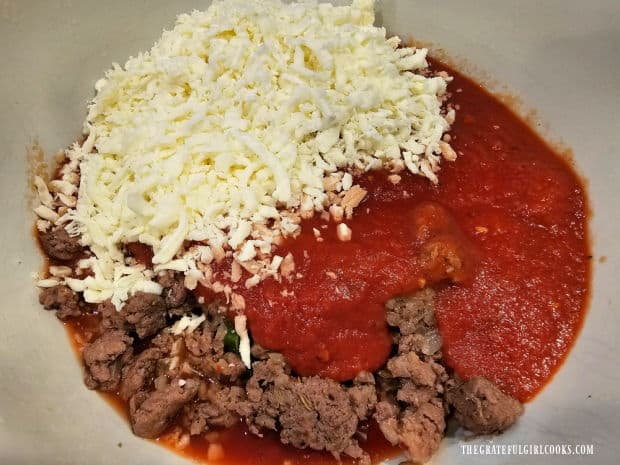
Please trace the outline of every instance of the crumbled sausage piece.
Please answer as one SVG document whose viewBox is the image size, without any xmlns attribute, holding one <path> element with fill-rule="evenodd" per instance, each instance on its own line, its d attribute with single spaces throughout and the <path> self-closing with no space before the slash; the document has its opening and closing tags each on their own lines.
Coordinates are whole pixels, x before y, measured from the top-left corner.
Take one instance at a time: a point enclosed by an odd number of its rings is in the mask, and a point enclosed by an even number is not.
<svg viewBox="0 0 620 465">
<path fill-rule="evenodd" d="M 111 301 L 109 299 L 97 305 L 97 311 L 101 316 L 101 321 L 100 326 L 102 331 L 115 330 L 129 331 L 131 328 L 125 319 L 124 314 L 118 311 Z"/>
<path fill-rule="evenodd" d="M 410 408 L 400 409 L 392 403 L 383 401 L 378 404 L 375 413 L 375 418 L 386 439 L 394 445 L 400 444 L 406 447 L 406 455 L 412 464 L 424 464 L 434 454 L 443 438 L 443 432 L 445 428 L 444 410 L 441 400 L 435 399 L 430 402 L 424 403 L 418 409 Z"/>
<path fill-rule="evenodd" d="M 438 282 L 444 280 L 449 280 L 456 283 L 462 282 L 469 275 L 467 266 L 468 262 L 467 254 L 461 243 L 453 236 L 447 234 L 435 237 L 427 242 L 422 246 L 420 254 L 421 264 L 428 279 L 432 282 Z"/>
<path fill-rule="evenodd" d="M 247 369 L 237 354 L 230 352 L 225 352 L 224 339 L 228 331 L 224 318 L 220 315 L 211 315 L 197 329 L 190 333 L 185 335 L 185 345 L 187 349 L 187 360 L 192 367 L 205 375 L 221 381 L 235 383 L 246 373 Z"/>
<path fill-rule="evenodd" d="M 481 434 L 490 434 L 502 432 L 512 425 L 523 412 L 523 406 L 518 400 L 502 392 L 494 383 L 483 377 L 473 377 L 466 382 L 458 385 L 448 391 L 446 400 L 455 408 L 455 417 L 462 426 L 474 433 Z"/>
<path fill-rule="evenodd" d="M 421 331 L 425 332 L 430 328 L 434 328 L 436 324 L 434 312 L 434 302 L 435 292 L 429 288 L 410 296 L 393 298 L 386 303 L 386 320 L 389 325 L 398 328 L 401 335 L 410 335 Z"/>
<path fill-rule="evenodd" d="M 413 234 L 416 240 L 420 243 L 426 242 L 433 237 L 444 232 L 452 229 L 454 225 L 454 221 L 450 212 L 440 204 L 436 202 L 421 202 L 414 210 L 410 216 Z"/>
<path fill-rule="evenodd" d="M 78 257 L 82 250 L 78 237 L 70 236 L 69 234 L 62 225 L 58 225 L 49 231 L 44 233 L 40 233 L 39 236 L 42 247 L 48 256 L 54 259 L 61 260 L 71 260 Z"/>
<path fill-rule="evenodd" d="M 140 390 L 146 390 L 152 383 L 156 373 L 157 364 L 162 359 L 163 355 L 162 351 L 158 348 L 154 347 L 145 350 L 132 360 L 132 362 L 122 368 L 122 378 L 120 386 L 119 393 L 124 400 L 128 400 Z"/>
<path fill-rule="evenodd" d="M 377 395 L 374 377 L 372 373 L 363 371 L 361 372 L 354 378 L 352 387 L 347 390 L 350 397 L 351 404 L 355 413 L 360 420 L 367 418 L 374 409 L 377 402 Z"/>
<path fill-rule="evenodd" d="M 258 344 L 254 343 L 251 347 L 251 355 L 253 359 L 261 360 L 265 360 L 269 358 L 272 353 L 267 349 L 264 348 Z"/>
<path fill-rule="evenodd" d="M 128 299 L 122 310 L 122 312 L 127 322 L 135 327 L 135 330 L 139 338 L 143 339 L 156 333 L 166 325 L 165 317 L 166 311 L 165 301 L 161 296 L 149 293 L 137 292 Z"/>
<path fill-rule="evenodd" d="M 125 333 L 121 331 L 111 331 L 106 332 L 93 342 L 85 346 L 83 350 L 82 355 L 85 366 L 85 384 L 90 389 L 96 389 L 104 391 L 113 391 L 117 389 L 121 378 L 121 370 L 123 363 L 132 355 L 132 345 L 133 339 Z"/>
<path fill-rule="evenodd" d="M 477 262 L 477 258 L 472 246 L 467 240 L 450 212 L 443 206 L 435 202 L 422 202 L 410 215 L 413 235 L 419 247 L 419 256 L 420 264 L 427 280 L 432 283 L 446 280 L 458 283 L 465 281 L 472 276 Z"/>
<path fill-rule="evenodd" d="M 190 296 L 190 294 L 185 286 L 183 274 L 176 274 L 172 272 L 167 272 L 157 278 L 159 283 L 163 288 L 162 296 L 168 309 L 172 309 L 182 307 L 186 302 Z"/>
<path fill-rule="evenodd" d="M 443 397 L 449 379 L 444 367 L 436 362 L 441 358 L 440 339 L 437 344 L 436 324 L 434 315 L 433 290 L 423 290 L 412 296 L 395 298 L 386 303 L 386 318 L 389 324 L 400 329 L 395 341 L 399 344 L 399 353 L 388 361 L 385 369 L 380 372 L 379 383 L 379 392 L 381 401 L 377 405 L 374 417 L 387 440 L 393 444 L 399 444 L 406 449 L 406 454 L 412 464 L 420 464 L 426 462 L 440 445 L 445 427 L 445 411 Z"/>
<path fill-rule="evenodd" d="M 167 428 L 172 420 L 182 408 L 196 396 L 199 386 L 199 382 L 193 379 L 188 379 L 183 383 L 179 383 L 179 379 L 174 379 L 169 382 L 171 383 L 156 387 L 154 391 L 147 393 L 140 391 L 129 400 L 129 408 L 130 420 L 133 432 L 138 436 L 148 438 L 156 438 Z"/>
<path fill-rule="evenodd" d="M 411 296 L 399 297 L 389 300 L 386 304 L 386 319 L 389 325 L 400 329 L 395 335 L 395 341 L 398 345 L 399 355 L 412 351 L 436 358 L 441 358 L 441 346 L 442 342 L 436 324 L 433 301 L 435 293 L 432 289 L 427 288 Z"/>
<path fill-rule="evenodd" d="M 415 352 L 410 352 L 406 354 L 396 356 L 390 359 L 387 364 L 387 368 L 391 373 L 393 377 L 404 378 L 412 380 L 419 386 L 425 386 L 434 387 L 437 380 L 437 376 L 430 363 L 422 361 Z"/>
<path fill-rule="evenodd" d="M 63 285 L 58 285 L 56 286 L 42 289 L 39 295 L 39 302 L 43 305 L 45 309 L 52 310 L 52 309 L 57 310 L 56 316 L 61 320 L 64 320 L 70 317 L 76 317 L 82 315 L 82 310 L 78 294 L 67 286 Z"/>
<path fill-rule="evenodd" d="M 245 390 L 241 387 L 235 386 L 225 387 L 218 384 L 211 384 L 205 390 L 207 395 L 201 396 L 201 401 L 190 405 L 185 406 L 183 411 L 182 422 L 191 435 L 197 435 L 205 432 L 214 427 L 221 427 L 228 428 L 239 422 L 241 416 L 249 415 L 249 405 L 246 399 L 246 395 Z"/>
<path fill-rule="evenodd" d="M 373 375 L 365 373 L 357 377 L 352 388 L 347 388 L 332 380 L 318 377 L 296 378 L 290 376 L 290 369 L 280 354 L 270 354 L 265 360 L 255 363 L 253 367 L 253 375 L 245 387 L 252 411 L 246 420 L 250 430 L 257 435 L 261 429 L 279 430 L 281 442 L 300 448 L 329 451 L 337 457 L 342 453 L 357 459 L 362 463 L 369 463 L 369 458 L 359 445 L 354 437 L 357 431 L 358 423 L 373 409 L 376 402 L 376 394 Z"/>
</svg>

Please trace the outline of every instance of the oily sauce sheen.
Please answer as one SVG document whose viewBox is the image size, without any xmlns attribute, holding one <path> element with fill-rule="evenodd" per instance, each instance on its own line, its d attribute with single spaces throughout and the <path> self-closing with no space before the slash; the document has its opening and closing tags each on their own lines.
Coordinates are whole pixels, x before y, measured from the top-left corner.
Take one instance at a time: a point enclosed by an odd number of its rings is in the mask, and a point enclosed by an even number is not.
<svg viewBox="0 0 620 465">
<path fill-rule="evenodd" d="M 347 223 L 354 232 L 351 243 L 337 240 L 334 222 L 326 225 L 318 220 L 304 221 L 301 236 L 284 244 L 278 254 L 293 253 L 300 278 L 288 283 L 268 280 L 243 293 L 252 336 L 260 345 L 283 352 L 299 375 L 317 374 L 340 380 L 351 379 L 360 369 L 377 370 L 386 361 L 391 349 L 391 339 L 385 322 L 384 301 L 397 294 L 410 292 L 439 279 L 420 262 L 415 223 L 421 219 L 427 205 L 440 205 L 450 218 L 429 218 L 449 240 L 468 249 L 470 272 L 455 284 L 441 284 L 437 289 L 436 309 L 445 361 L 462 379 L 482 374 L 522 401 L 530 400 L 552 376 L 566 356 L 582 324 L 588 295 L 591 260 L 587 234 L 587 202 L 583 186 L 568 162 L 559 156 L 509 109 L 474 82 L 433 61 L 434 69 L 446 69 L 453 77 L 451 102 L 460 108 L 451 131 L 451 145 L 460 155 L 456 162 L 443 162 L 437 187 L 422 177 L 404 174 L 399 185 L 391 184 L 383 173 L 373 173 L 357 180 L 370 193 Z M 317 464 L 337 463 L 328 454 L 297 450 L 281 445 L 275 434 L 267 433 L 262 440 L 253 436 L 242 425 L 217 434 L 217 442 L 223 446 L 224 456 L 215 462 L 227 465 L 256 464 Z M 376 462 L 395 453 L 371 424 L 367 442 L 360 441 Z M 207 460 L 208 439 L 197 437 L 181 452 L 195 459 Z M 87 326 L 74 322 L 67 325 L 77 337 Z M 322 241 L 317 241 L 313 228 L 320 230 Z"/>
</svg>

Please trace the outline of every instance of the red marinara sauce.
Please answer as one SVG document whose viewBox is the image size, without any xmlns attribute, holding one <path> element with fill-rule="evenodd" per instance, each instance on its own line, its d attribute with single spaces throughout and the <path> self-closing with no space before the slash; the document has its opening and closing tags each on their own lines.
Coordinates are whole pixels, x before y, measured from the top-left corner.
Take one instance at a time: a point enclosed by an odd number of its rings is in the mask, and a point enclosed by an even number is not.
<svg viewBox="0 0 620 465">
<path fill-rule="evenodd" d="M 315 219 L 303 223 L 300 237 L 286 242 L 277 253 L 293 253 L 301 278 L 286 284 L 267 280 L 244 294 L 251 333 L 259 344 L 283 352 L 296 371 L 303 375 L 317 374 L 345 381 L 363 369 L 373 371 L 381 366 L 390 353 L 390 338 L 385 324 L 384 301 L 397 294 L 415 291 L 420 283 L 436 281 L 432 273 L 424 269 L 416 229 L 419 222 L 441 229 L 439 235 L 458 242 L 473 255 L 471 276 L 457 284 L 440 286 L 436 306 L 446 362 L 463 378 L 484 375 L 524 402 L 532 397 L 551 376 L 566 355 L 580 327 L 588 298 L 590 258 L 587 230 L 587 203 L 584 188 L 571 166 L 505 106 L 478 85 L 450 69 L 452 102 L 460 107 L 452 132 L 452 147 L 460 154 L 456 162 L 443 162 L 437 187 L 422 177 L 405 174 L 397 185 L 388 181 L 385 173 L 372 173 L 358 180 L 369 194 L 347 223 L 354 233 L 350 242 L 341 242 L 336 236 L 336 225 Z M 445 212 L 446 218 L 423 217 L 429 202 Z"/>
<path fill-rule="evenodd" d="M 379 369 L 390 353 L 390 340 L 385 321 L 383 302 L 396 294 L 410 292 L 439 279 L 421 260 L 419 222 L 425 223 L 431 232 L 467 251 L 467 272 L 453 284 L 441 284 L 437 290 L 436 309 L 445 360 L 461 378 L 484 375 L 524 402 L 532 398 L 549 380 L 565 358 L 581 327 L 588 299 L 591 258 L 587 230 L 588 208 L 585 189 L 569 162 L 560 156 L 503 104 L 477 84 L 445 66 L 433 61 L 434 69 L 445 69 L 455 78 L 450 85 L 451 102 L 460 108 L 451 131 L 451 146 L 460 154 L 456 162 L 443 162 L 437 187 L 422 177 L 405 174 L 397 185 L 388 181 L 386 173 L 373 173 L 357 180 L 370 193 L 347 223 L 354 233 L 350 242 L 338 241 L 334 222 L 326 224 L 317 219 L 303 222 L 301 237 L 286 242 L 277 253 L 293 253 L 300 278 L 288 283 L 268 280 L 249 290 L 239 289 L 246 301 L 246 311 L 253 338 L 263 346 L 282 351 L 300 375 L 319 374 L 341 380 L 349 379 L 362 369 Z M 281 444 L 274 433 L 256 439 L 241 424 L 212 438 L 224 450 L 221 458 L 210 462 L 226 465 L 267 464 L 336 464 L 329 454 L 297 450 Z M 360 442 L 376 462 L 396 453 L 370 424 L 367 441 Z M 207 460 L 209 438 L 195 437 L 181 453 L 197 460 Z M 92 323 L 75 321 L 66 325 L 74 338 L 89 340 Z M 144 251 L 138 248 L 131 253 L 141 257 Z M 164 436 L 159 442 L 171 446 Z M 318 241 L 313 228 L 321 232 Z"/>
</svg>

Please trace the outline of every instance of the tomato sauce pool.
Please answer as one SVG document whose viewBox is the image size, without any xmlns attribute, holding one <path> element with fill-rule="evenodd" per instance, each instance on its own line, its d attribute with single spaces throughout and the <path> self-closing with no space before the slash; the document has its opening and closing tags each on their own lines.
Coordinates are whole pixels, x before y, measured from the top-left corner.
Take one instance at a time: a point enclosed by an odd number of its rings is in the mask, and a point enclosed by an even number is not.
<svg viewBox="0 0 620 465">
<path fill-rule="evenodd" d="M 293 253 L 300 279 L 281 283 L 269 280 L 244 293 L 251 334 L 259 344 L 283 352 L 298 374 L 327 376 L 341 381 L 350 379 L 362 369 L 374 371 L 388 359 L 391 341 L 385 323 L 384 302 L 392 296 L 414 291 L 432 278 L 420 262 L 415 229 L 421 207 L 430 202 L 447 210 L 454 225 L 443 226 L 447 234 L 458 238 L 476 255 L 476 265 L 469 280 L 439 287 L 436 306 L 445 359 L 461 378 L 484 375 L 524 402 L 532 397 L 545 383 L 564 358 L 580 327 L 588 294 L 590 260 L 587 233 L 587 204 L 583 187 L 573 169 L 513 113 L 476 84 L 451 70 L 452 103 L 460 108 L 451 132 L 453 148 L 460 154 L 456 162 L 443 162 L 437 187 L 420 176 L 401 174 L 402 180 L 394 185 L 381 173 L 368 174 L 357 181 L 368 190 L 368 195 L 347 224 L 352 230 L 352 241 L 343 243 L 336 236 L 336 225 L 315 219 L 303 223 L 300 237 L 286 242 L 277 253 Z"/>
<path fill-rule="evenodd" d="M 399 184 L 389 182 L 384 173 L 369 174 L 357 180 L 369 193 L 348 224 L 352 231 L 352 241 L 342 243 L 336 236 L 336 225 L 313 220 L 302 222 L 302 236 L 284 243 L 278 254 L 293 253 L 300 279 L 278 283 L 270 279 L 243 293 L 252 337 L 260 344 L 283 352 L 299 375 L 318 374 L 340 380 L 350 379 L 361 369 L 376 370 L 387 360 L 391 347 L 382 304 L 392 296 L 413 291 L 443 278 L 425 266 L 420 254 L 419 218 L 427 218 L 433 232 L 466 251 L 466 274 L 452 277 L 457 283 L 437 284 L 436 310 L 446 363 L 461 377 L 486 376 L 523 402 L 532 398 L 552 376 L 566 356 L 582 324 L 588 297 L 591 259 L 587 231 L 587 203 L 584 187 L 568 161 L 562 158 L 513 113 L 480 86 L 452 70 L 433 62 L 434 69 L 445 69 L 455 78 L 450 85 L 451 103 L 458 106 L 457 119 L 451 130 L 451 146 L 460 154 L 456 162 L 443 162 L 437 187 L 419 176 L 402 174 Z M 256 440 L 240 425 L 216 438 L 225 454 L 211 461 L 228 465 L 300 463 L 317 465 L 336 462 L 326 454 L 295 450 L 282 445 L 273 434 Z M 376 462 L 395 452 L 371 430 L 367 443 L 361 442 Z M 181 453 L 197 459 L 207 459 L 208 440 L 202 437 L 194 439 Z M 68 325 L 74 337 L 79 336 L 85 326 L 74 322 Z M 429 205 L 439 208 L 440 215 L 428 214 Z"/>
</svg>

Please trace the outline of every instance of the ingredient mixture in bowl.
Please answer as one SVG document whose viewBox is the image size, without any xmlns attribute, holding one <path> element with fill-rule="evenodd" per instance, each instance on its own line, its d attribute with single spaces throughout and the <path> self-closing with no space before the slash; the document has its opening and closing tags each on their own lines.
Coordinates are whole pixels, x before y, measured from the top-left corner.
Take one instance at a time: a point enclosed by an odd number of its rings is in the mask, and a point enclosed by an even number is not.
<svg viewBox="0 0 620 465">
<path fill-rule="evenodd" d="M 449 420 L 476 434 L 496 434 L 510 427 L 562 362 L 581 325 L 589 286 L 586 194 L 572 168 L 522 122 L 481 87 L 428 56 L 426 49 L 407 47 L 374 24 L 374 1 L 358 0 L 345 7 L 311 3 L 284 4 L 277 0 L 232 0 L 183 16 L 150 50 L 113 67 L 97 82 L 84 127 L 85 138 L 69 147 L 51 179 L 38 178 L 37 236 L 48 262 L 38 281 L 41 303 L 65 323 L 83 361 L 86 387 L 106 393 L 127 414 L 134 434 L 162 442 L 191 457 L 224 464 L 330 463 L 344 459 L 369 465 L 402 450 L 412 463 L 425 463 L 439 447 Z"/>
</svg>

